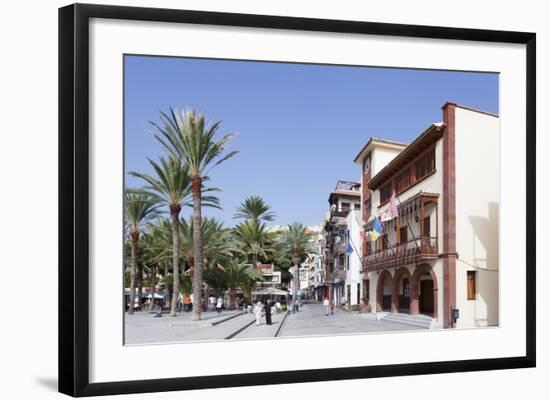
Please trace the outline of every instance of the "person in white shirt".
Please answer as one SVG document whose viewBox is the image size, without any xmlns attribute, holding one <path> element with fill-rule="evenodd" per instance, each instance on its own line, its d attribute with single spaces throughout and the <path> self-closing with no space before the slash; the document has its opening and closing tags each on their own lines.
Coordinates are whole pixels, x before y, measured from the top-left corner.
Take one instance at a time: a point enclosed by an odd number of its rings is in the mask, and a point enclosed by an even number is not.
<svg viewBox="0 0 550 401">
<path fill-rule="evenodd" d="M 218 314 L 220 314 L 222 310 L 223 302 L 222 298 L 220 297 L 222 296 L 218 297 L 216 307 Z"/>
<path fill-rule="evenodd" d="M 325 308 L 325 315 L 327 316 L 329 315 L 329 311 L 330 303 L 328 299 L 328 298 L 324 297 L 326 298 L 324 299 L 323 304 Z"/>
<path fill-rule="evenodd" d="M 263 304 L 259 301 L 255 304 L 254 308 L 254 312 L 256 319 L 256 324 L 258 327 L 261 323 L 260 318 L 261 320 L 262 313 Z"/>
</svg>

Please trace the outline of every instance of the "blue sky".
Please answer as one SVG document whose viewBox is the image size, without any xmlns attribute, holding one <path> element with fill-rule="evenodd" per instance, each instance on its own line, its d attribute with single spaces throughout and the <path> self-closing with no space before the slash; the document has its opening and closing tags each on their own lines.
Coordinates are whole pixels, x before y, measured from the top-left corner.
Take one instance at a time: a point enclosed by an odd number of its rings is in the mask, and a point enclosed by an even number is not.
<svg viewBox="0 0 550 401">
<path fill-rule="evenodd" d="M 441 107 L 447 100 L 498 114 L 498 74 L 317 65 L 136 56 L 125 56 L 125 155 L 126 185 L 131 188 L 141 186 L 143 181 L 128 175 L 129 171 L 152 173 L 146 157 L 157 159 L 162 153 L 162 149 L 152 136 L 153 131 L 149 121 L 159 122 L 159 112 L 175 108 L 190 107 L 205 112 L 210 121 L 222 121 L 220 135 L 236 131 L 237 135 L 229 147 L 241 152 L 211 172 L 212 185 L 223 189 L 219 195 L 223 210 L 205 209 L 203 214 L 220 218 L 229 226 L 236 223 L 232 216 L 236 207 L 249 195 L 260 195 L 278 215 L 274 224 L 288 224 L 297 220 L 309 226 L 319 224 L 328 206 L 328 196 L 338 179 L 360 180 L 360 168 L 352 162 L 354 157 L 371 136 L 406 142 L 410 142 L 431 123 L 441 121 Z M 183 208 L 182 215 L 186 217 L 191 214 L 191 209 Z"/>
</svg>

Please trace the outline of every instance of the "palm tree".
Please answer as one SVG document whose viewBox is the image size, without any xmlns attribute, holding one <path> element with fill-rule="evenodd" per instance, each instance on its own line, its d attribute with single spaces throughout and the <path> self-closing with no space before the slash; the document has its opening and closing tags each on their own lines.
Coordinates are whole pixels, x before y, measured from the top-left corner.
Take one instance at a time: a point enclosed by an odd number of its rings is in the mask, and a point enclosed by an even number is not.
<svg viewBox="0 0 550 401">
<path fill-rule="evenodd" d="M 279 239 L 279 245 L 281 252 L 289 256 L 294 264 L 295 266 L 295 273 L 293 291 L 293 300 L 297 300 L 297 293 L 300 287 L 299 272 L 299 265 L 307 258 L 308 254 L 314 253 L 315 249 L 313 245 L 313 234 L 307 231 L 307 228 L 300 223 L 294 223 L 288 226 L 288 230 L 281 232 Z"/>
<path fill-rule="evenodd" d="M 144 180 L 148 184 L 140 191 L 146 194 L 159 205 L 166 206 L 170 214 L 172 226 L 172 255 L 173 277 L 173 296 L 171 300 L 171 305 L 170 316 L 176 316 L 177 298 L 179 291 L 179 237 L 178 233 L 179 215 L 183 205 L 190 195 L 190 181 L 180 161 L 172 156 L 167 159 L 163 158 L 157 163 L 149 159 L 151 165 L 156 173 L 156 177 L 144 174 L 133 172 L 131 174 Z"/>
<path fill-rule="evenodd" d="M 206 123 L 204 115 L 193 110 L 188 110 L 181 112 L 171 108 L 169 114 L 161 113 L 161 125 L 153 123 L 158 132 L 155 136 L 161 143 L 167 152 L 185 162 L 187 176 L 192 182 L 193 213 L 194 225 L 194 262 L 193 286 L 194 304 L 200 307 L 193 307 L 193 320 L 201 320 L 202 298 L 202 281 L 203 263 L 201 229 L 201 211 L 203 183 L 211 169 L 237 154 L 237 150 L 224 154 L 228 142 L 233 138 L 234 134 L 228 134 L 217 140 L 213 139 L 221 125 L 219 121 L 210 125 Z"/>
<path fill-rule="evenodd" d="M 275 252 L 275 248 L 273 246 L 273 236 L 269 233 L 265 224 L 256 222 L 252 220 L 248 220 L 238 225 L 235 229 L 235 235 L 243 251 L 248 257 L 255 269 L 257 265 L 262 258 L 264 259 Z"/>
<path fill-rule="evenodd" d="M 233 236 L 230 229 L 224 227 L 223 222 L 215 218 L 203 217 L 201 227 L 203 251 L 203 262 L 206 267 L 210 267 L 214 266 L 218 263 L 224 264 L 224 262 L 230 259 L 236 254 L 240 252 L 237 246 L 237 242 Z M 185 264 L 187 269 L 194 270 L 194 240 L 193 236 L 194 232 L 194 220 L 191 216 L 189 219 L 181 219 L 179 227 L 181 239 L 180 246 L 181 256 Z"/>
<path fill-rule="evenodd" d="M 146 194 L 136 193 L 127 190 L 125 193 L 125 201 L 124 206 L 125 216 L 125 220 L 129 229 L 131 250 L 130 265 L 130 301 L 128 313 L 133 315 L 134 311 L 135 292 L 137 265 L 137 246 L 141 230 L 145 222 L 156 214 L 156 205 L 150 196 Z"/>
<path fill-rule="evenodd" d="M 204 272 L 210 269 L 217 269 L 219 264 L 223 265 L 235 255 L 241 252 L 237 247 L 237 243 L 232 234 L 230 229 L 224 227 L 220 220 L 213 218 L 203 217 L 201 226 L 203 253 Z M 194 227 L 193 220 L 190 216 L 189 220 L 181 219 L 180 223 L 181 247 L 180 246 L 181 255 L 187 270 L 187 274 L 194 278 L 195 265 L 194 260 Z M 208 280 L 205 280 L 205 287 L 209 286 Z M 204 288 L 206 294 L 208 288 Z"/>
<path fill-rule="evenodd" d="M 263 279 L 263 275 L 259 271 L 248 264 L 233 261 L 227 265 L 224 270 L 225 280 L 227 286 L 229 290 L 229 303 L 231 307 L 235 304 L 236 290 L 243 285 Z"/>
<path fill-rule="evenodd" d="M 247 220 L 251 220 L 256 223 L 262 220 L 272 222 L 275 218 L 275 213 L 271 211 L 271 207 L 267 204 L 264 201 L 261 197 L 255 195 L 247 197 L 236 210 L 236 212 L 233 217 L 236 218 L 242 218 Z"/>
</svg>

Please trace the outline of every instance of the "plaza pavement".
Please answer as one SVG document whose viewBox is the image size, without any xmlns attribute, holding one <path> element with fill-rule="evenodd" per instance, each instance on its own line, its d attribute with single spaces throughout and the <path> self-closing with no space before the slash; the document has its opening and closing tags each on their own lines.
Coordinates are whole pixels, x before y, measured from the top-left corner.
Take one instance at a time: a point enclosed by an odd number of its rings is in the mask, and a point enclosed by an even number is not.
<svg viewBox="0 0 550 401">
<path fill-rule="evenodd" d="M 273 338 L 277 332 L 286 313 L 272 314 L 273 325 L 269 326 L 265 324 L 265 316 L 261 320 L 261 324 L 256 327 L 254 314 L 235 311 L 224 311 L 219 316 L 217 312 L 203 312 L 201 321 L 197 322 L 191 320 L 192 313 L 183 312 L 174 317 L 165 314 L 157 319 L 148 311 L 142 311 L 131 315 L 125 314 L 125 344 L 177 343 L 195 341 L 217 341 L 229 338 L 236 340 L 266 338 Z M 361 314 L 357 312 L 348 312 L 336 309 L 334 315 L 325 316 L 323 304 L 304 304 L 298 313 L 289 314 L 279 330 L 278 337 L 285 337 L 348 334 L 359 333 L 422 330 L 416 327 L 404 324 L 381 320 L 377 321 L 369 314 Z"/>
<path fill-rule="evenodd" d="M 374 332 L 386 332 L 410 330 L 423 330 L 420 328 L 409 325 L 381 320 L 375 320 L 371 314 L 361 314 L 357 312 L 349 312 L 338 309 L 334 309 L 334 315 L 325 316 L 325 307 L 321 304 L 304 304 L 299 312 L 289 315 L 285 321 L 279 334 L 280 337 L 323 335 L 346 334 Z"/>
</svg>

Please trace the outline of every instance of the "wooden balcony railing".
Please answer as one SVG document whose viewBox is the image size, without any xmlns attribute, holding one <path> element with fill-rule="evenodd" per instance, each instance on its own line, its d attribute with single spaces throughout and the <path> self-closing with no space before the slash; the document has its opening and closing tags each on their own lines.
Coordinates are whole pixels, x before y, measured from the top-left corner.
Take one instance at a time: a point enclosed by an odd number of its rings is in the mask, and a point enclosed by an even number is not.
<svg viewBox="0 0 550 401">
<path fill-rule="evenodd" d="M 341 208 L 338 210 L 336 210 L 332 212 L 332 216 L 337 217 L 347 217 L 347 216 L 352 209 L 350 208 Z"/>
<path fill-rule="evenodd" d="M 437 237 L 418 237 L 403 243 L 395 244 L 367 255 L 363 259 L 363 271 L 366 272 L 386 268 L 390 268 L 412 263 L 417 263 L 424 260 L 438 259 L 438 244 Z"/>
</svg>

